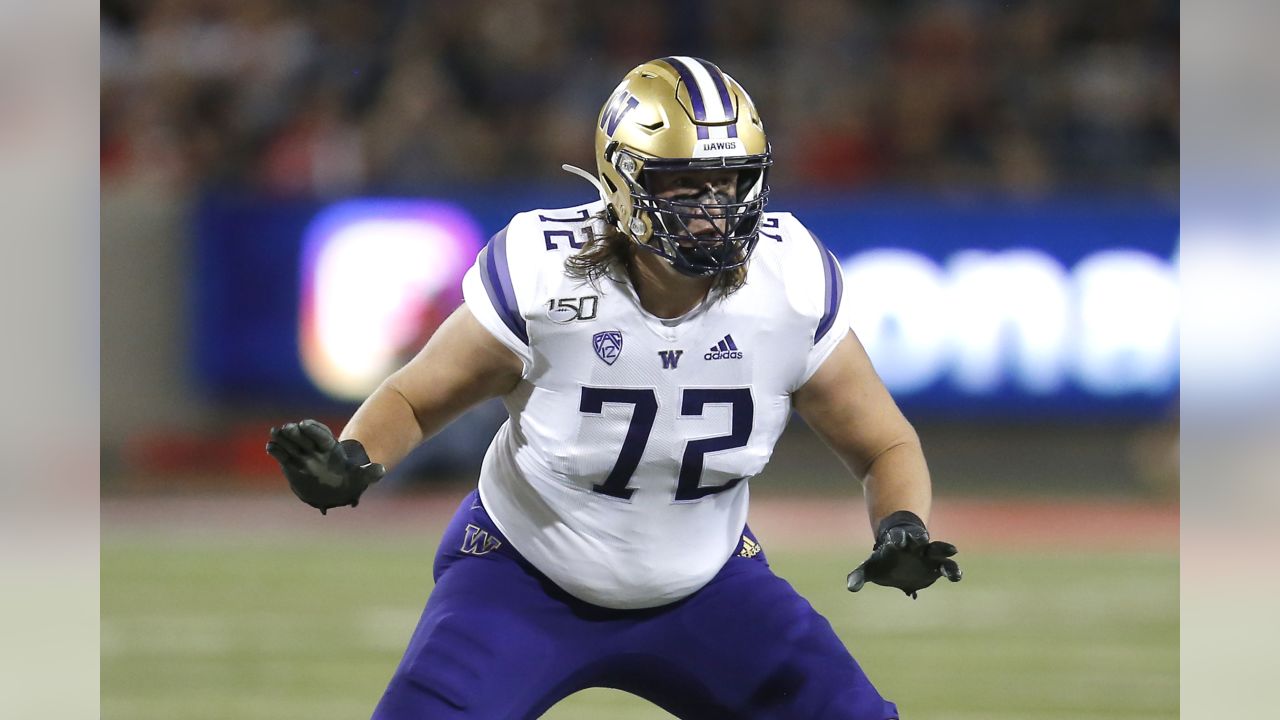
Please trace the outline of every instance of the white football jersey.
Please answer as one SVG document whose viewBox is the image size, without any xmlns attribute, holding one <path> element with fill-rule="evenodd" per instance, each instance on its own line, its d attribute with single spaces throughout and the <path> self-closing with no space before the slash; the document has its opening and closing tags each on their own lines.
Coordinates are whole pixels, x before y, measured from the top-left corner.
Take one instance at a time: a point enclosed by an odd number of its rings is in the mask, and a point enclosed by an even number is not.
<svg viewBox="0 0 1280 720">
<path fill-rule="evenodd" d="M 797 220 L 787 213 L 766 213 L 744 287 L 726 298 L 713 297 L 681 318 L 663 319 L 644 311 L 630 282 L 603 278 L 596 286 L 566 276 L 563 262 L 582 246 L 602 202 L 572 208 L 523 212 L 491 240 L 467 274 L 463 285 L 466 304 L 483 326 L 524 361 L 523 380 L 504 400 L 511 417 L 495 435 L 483 463 L 478 489 L 490 516 L 518 551 L 561 588 L 584 601 L 610 608 L 647 608 L 680 600 L 709 582 L 734 551 L 748 516 L 748 479 L 763 470 L 791 413 L 790 395 L 812 375 L 849 330 L 838 262 Z"/>
</svg>

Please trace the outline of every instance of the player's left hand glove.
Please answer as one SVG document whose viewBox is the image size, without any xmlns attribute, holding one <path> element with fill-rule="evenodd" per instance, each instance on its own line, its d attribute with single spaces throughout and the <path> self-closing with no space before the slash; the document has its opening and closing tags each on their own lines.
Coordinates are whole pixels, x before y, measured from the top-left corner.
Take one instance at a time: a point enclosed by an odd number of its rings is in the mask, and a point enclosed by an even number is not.
<svg viewBox="0 0 1280 720">
<path fill-rule="evenodd" d="M 950 558 L 958 552 L 953 544 L 940 541 L 931 541 L 922 519 L 908 511 L 896 511 L 882 520 L 877 529 L 877 539 L 870 557 L 849 574 L 847 580 L 849 592 L 858 592 L 867 581 L 885 586 L 898 588 L 914 599 L 918 591 L 931 585 L 941 576 L 952 582 L 957 582 L 963 577 L 959 565 Z"/>
<path fill-rule="evenodd" d="M 301 500 L 325 513 L 333 507 L 357 505 L 360 497 L 367 487 L 381 479 L 385 471 L 383 465 L 371 462 L 361 443 L 353 439 L 337 441 L 328 427 L 317 421 L 308 419 L 298 423 L 290 423 L 278 428 L 272 428 L 266 451 L 279 462 L 293 492 Z"/>
</svg>

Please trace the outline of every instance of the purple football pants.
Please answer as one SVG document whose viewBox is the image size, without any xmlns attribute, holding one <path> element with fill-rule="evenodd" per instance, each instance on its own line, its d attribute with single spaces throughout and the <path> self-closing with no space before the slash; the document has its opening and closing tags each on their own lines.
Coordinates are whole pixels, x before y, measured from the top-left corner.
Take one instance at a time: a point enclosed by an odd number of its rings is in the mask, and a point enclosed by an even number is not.
<svg viewBox="0 0 1280 720">
<path fill-rule="evenodd" d="M 434 563 L 435 586 L 403 658 L 372 717 L 376 720 L 466 718 L 497 720 L 536 718 L 566 696 L 589 687 L 612 687 L 642 697 L 681 718 L 742 718 L 887 720 L 898 717 L 896 707 L 881 697 L 828 624 L 789 584 L 772 573 L 762 551 L 746 558 L 741 546 L 709 584 L 683 601 L 648 610 L 612 610 L 585 603 L 563 592 L 529 564 L 498 531 L 473 491 L 464 501 L 445 532 Z"/>
</svg>

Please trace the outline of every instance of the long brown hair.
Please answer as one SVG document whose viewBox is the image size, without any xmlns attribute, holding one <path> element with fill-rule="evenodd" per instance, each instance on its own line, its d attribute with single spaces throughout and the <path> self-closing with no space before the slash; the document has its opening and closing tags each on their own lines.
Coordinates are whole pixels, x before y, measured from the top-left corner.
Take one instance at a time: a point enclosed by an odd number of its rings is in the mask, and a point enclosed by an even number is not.
<svg viewBox="0 0 1280 720">
<path fill-rule="evenodd" d="M 598 288 L 600 279 L 606 276 L 621 282 L 627 275 L 633 253 L 637 251 L 632 240 L 606 220 L 604 210 L 593 216 L 595 223 L 587 226 L 585 230 L 587 237 L 583 247 L 565 261 L 565 273 L 570 277 L 585 281 Z M 717 275 L 712 291 L 726 297 L 741 288 L 745 281 L 747 265 L 743 265 Z M 604 227 L 603 232 L 597 232 L 596 227 Z"/>
</svg>

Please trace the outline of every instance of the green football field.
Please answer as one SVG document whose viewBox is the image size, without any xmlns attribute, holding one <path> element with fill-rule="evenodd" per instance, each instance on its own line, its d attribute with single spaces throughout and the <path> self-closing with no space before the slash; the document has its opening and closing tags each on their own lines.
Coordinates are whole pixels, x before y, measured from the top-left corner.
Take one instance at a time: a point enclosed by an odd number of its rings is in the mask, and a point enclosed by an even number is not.
<svg viewBox="0 0 1280 720">
<path fill-rule="evenodd" d="M 439 528 L 374 535 L 148 531 L 104 532 L 102 551 L 102 718 L 118 720 L 317 720 L 367 717 L 400 657 L 430 587 L 430 561 Z M 876 684 L 912 720 L 1152 720 L 1178 717 L 1178 572 L 1175 552 L 1044 552 L 1029 548 L 962 552 L 965 582 L 927 590 L 916 602 L 878 586 L 853 596 L 842 588 L 855 551 L 811 543 L 767 544 L 772 566 L 812 601 L 831 621 Z M 551 718 L 665 718 L 669 715 L 616 691 L 592 690 L 566 699 L 545 716 Z"/>
</svg>

